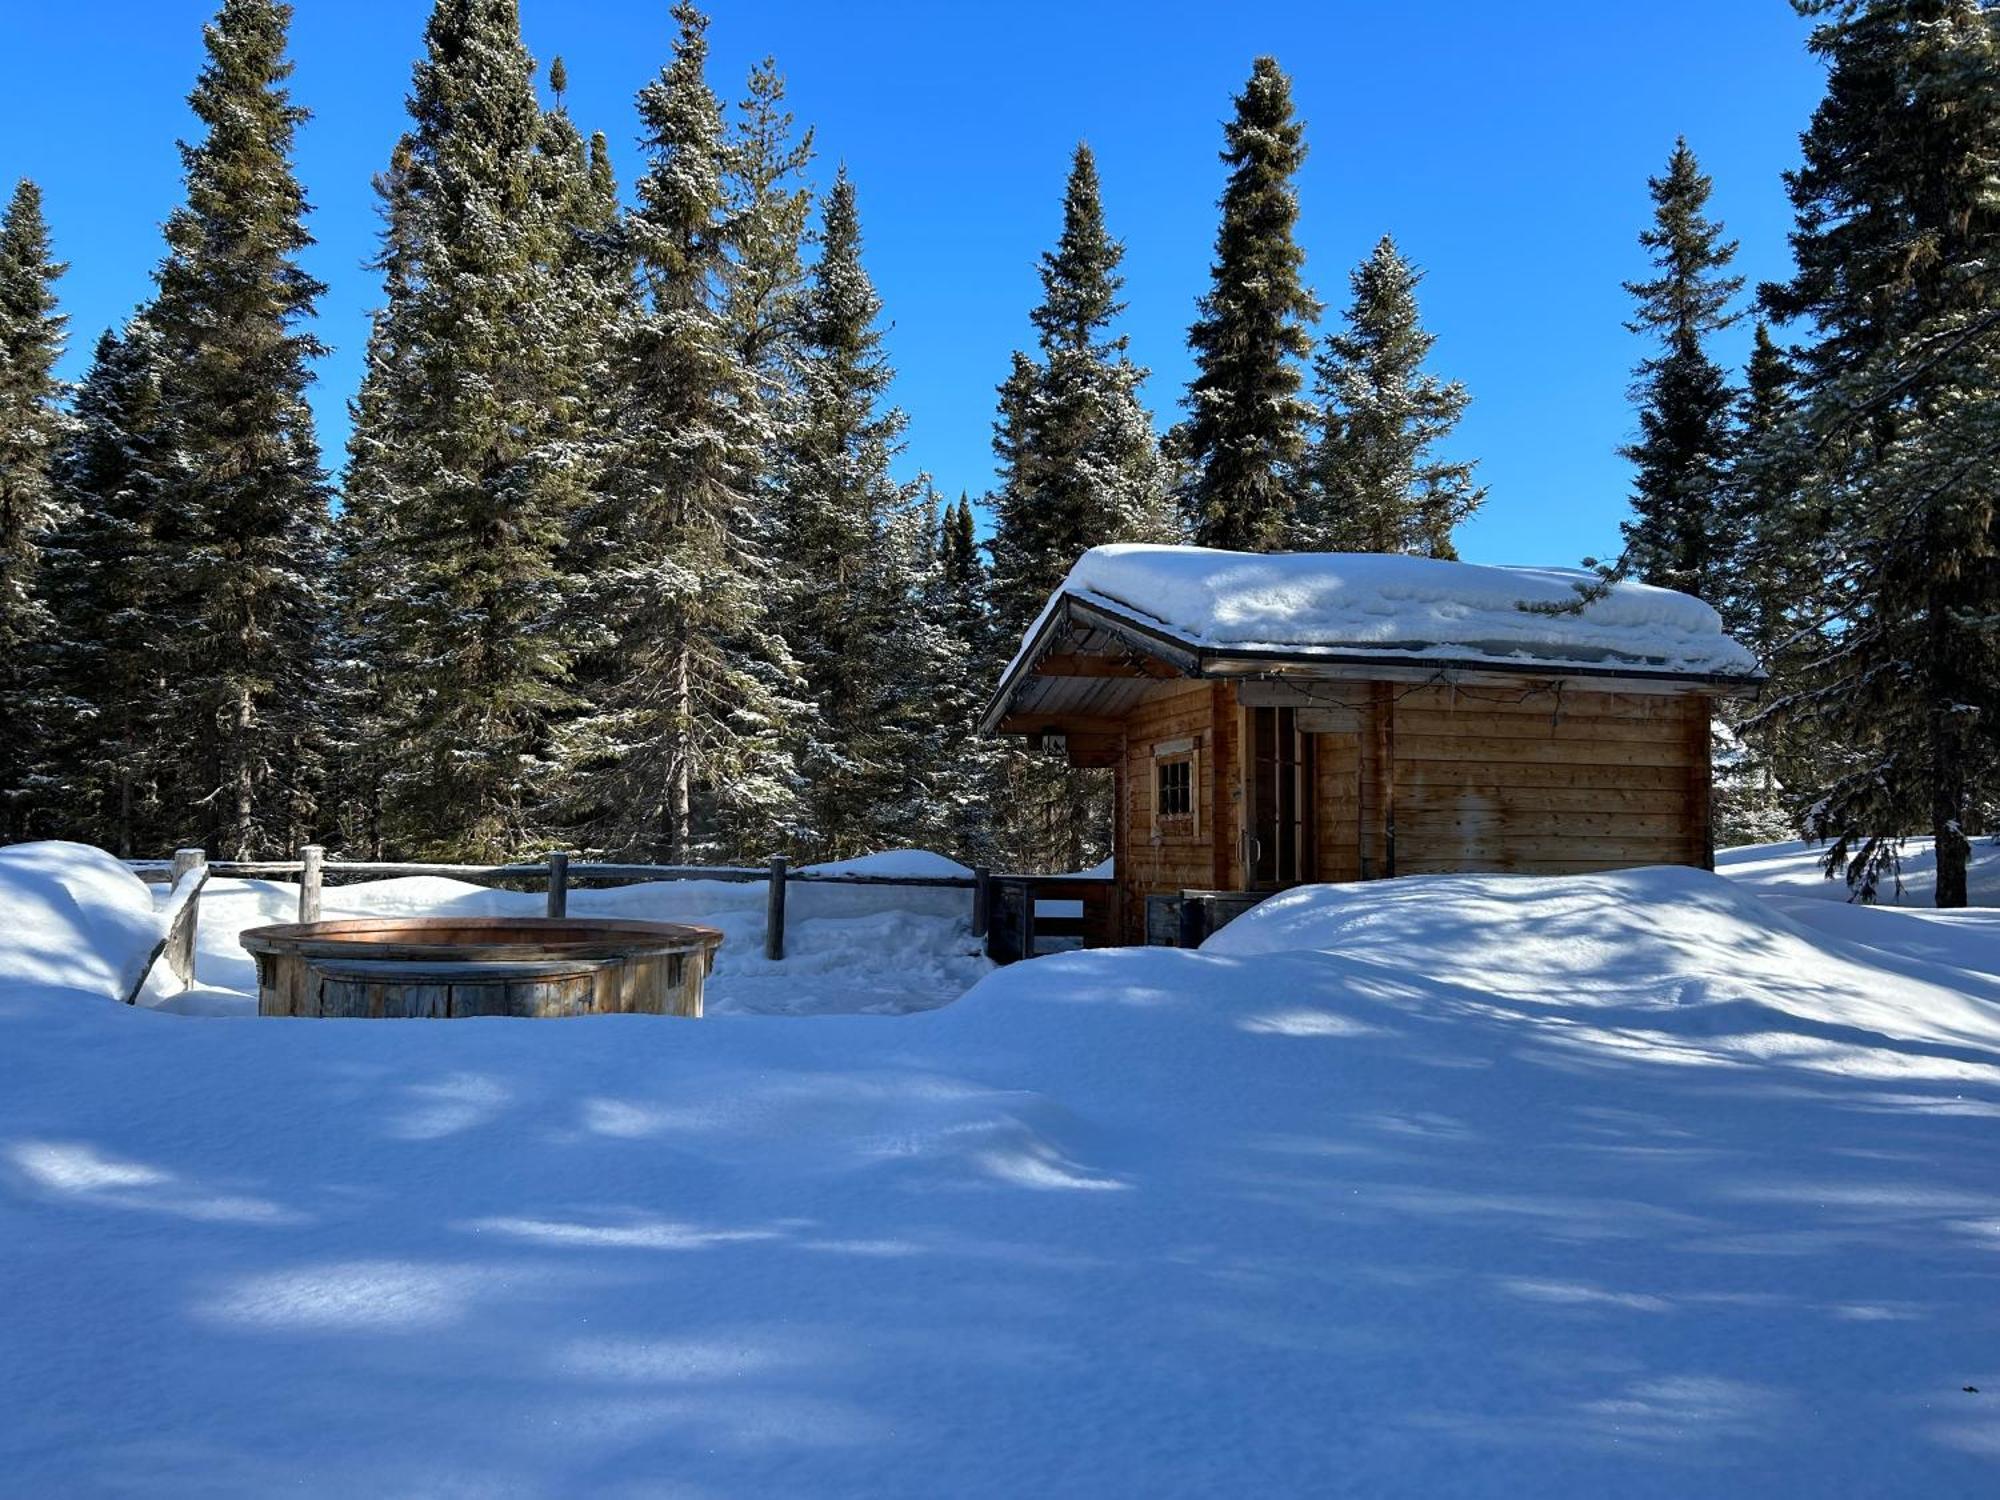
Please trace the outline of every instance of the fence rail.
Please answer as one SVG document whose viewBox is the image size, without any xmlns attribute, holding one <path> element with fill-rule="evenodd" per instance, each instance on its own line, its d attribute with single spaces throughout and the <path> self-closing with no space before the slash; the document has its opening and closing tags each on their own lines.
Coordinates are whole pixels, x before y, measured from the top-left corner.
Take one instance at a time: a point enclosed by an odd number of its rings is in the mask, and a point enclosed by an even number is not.
<svg viewBox="0 0 2000 1500">
<path fill-rule="evenodd" d="M 997 874 L 982 866 L 965 876 L 905 876 L 791 868 L 787 859 L 777 856 L 766 866 L 661 865 L 580 860 L 559 849 L 540 862 L 497 865 L 425 862 L 350 861 L 327 858 L 323 846 L 306 845 L 295 860 L 203 861 L 200 851 L 178 850 L 172 860 L 126 861 L 135 874 L 179 884 L 190 864 L 199 865 L 205 878 L 298 879 L 298 921 L 319 921 L 325 883 L 345 877 L 435 876 L 488 884 L 545 884 L 547 916 L 566 916 L 569 892 L 575 884 L 698 880 L 767 885 L 766 958 L 784 957 L 787 888 L 794 883 L 837 886 L 965 890 L 971 894 L 971 929 L 997 963 L 1035 956 L 1038 936 L 1071 936 L 1110 942 L 1116 888 L 1104 877 L 1072 875 L 1032 876 Z M 1036 916 L 1037 901 L 1082 901 L 1084 916 Z"/>
</svg>

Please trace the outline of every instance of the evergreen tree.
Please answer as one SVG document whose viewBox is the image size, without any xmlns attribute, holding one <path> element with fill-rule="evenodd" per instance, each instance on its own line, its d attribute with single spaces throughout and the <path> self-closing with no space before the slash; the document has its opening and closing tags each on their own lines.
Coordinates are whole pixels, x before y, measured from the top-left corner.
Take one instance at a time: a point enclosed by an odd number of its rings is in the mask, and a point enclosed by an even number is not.
<svg viewBox="0 0 2000 1500">
<path fill-rule="evenodd" d="M 1726 627 L 1777 672 L 1776 659 L 1795 652 L 1797 635 L 1809 624 L 1804 612 L 1818 579 L 1832 566 L 1824 545 L 1831 532 L 1824 518 L 1805 517 L 1799 504 L 1800 460 L 1794 449 L 1798 433 L 1795 367 L 1770 334 L 1768 323 L 1759 318 L 1737 408 L 1733 462 L 1728 477 L 1725 515 L 1718 529 L 1728 557 L 1728 583 L 1713 601 L 1723 611 Z"/>
<path fill-rule="evenodd" d="M 205 34 L 207 61 L 189 103 L 206 134 L 183 150 L 187 197 L 166 223 L 167 253 L 150 319 L 162 342 L 164 406 L 173 449 L 154 530 L 171 560 L 161 590 L 177 623 L 167 672 L 162 773 L 171 805 L 184 820 L 180 837 L 236 858 L 290 845 L 310 828 L 317 748 L 313 745 L 329 501 L 305 391 L 322 345 L 304 328 L 323 289 L 297 262 L 312 241 L 304 225 L 308 207 L 289 160 L 295 131 L 308 115 L 289 100 L 286 43 L 291 8 L 274 0 L 226 0 Z"/>
<path fill-rule="evenodd" d="M 803 177 L 813 158 L 813 131 L 800 132 L 785 105 L 785 81 L 768 56 L 753 68 L 730 131 L 725 178 L 729 200 L 732 250 L 723 270 L 724 314 L 739 358 L 754 374 L 763 406 L 781 426 L 796 384 L 801 304 L 807 276 L 802 253 L 813 197 Z"/>
<path fill-rule="evenodd" d="M 0 737 L 0 838 L 21 836 L 31 801 L 28 779 L 37 754 L 36 731 L 41 722 L 32 654 L 50 624 L 35 589 L 42 541 L 55 516 L 49 465 L 64 426 L 54 368 L 63 346 L 65 320 L 58 311 L 54 284 L 66 269 L 53 259 L 38 186 L 25 178 L 18 183 L 0 221 L 0 720 L 14 728 Z"/>
<path fill-rule="evenodd" d="M 1631 397 L 1639 404 L 1640 439 L 1620 450 L 1636 467 L 1632 520 L 1623 524 L 1627 569 L 1651 584 L 1683 590 L 1706 600 L 1718 600 L 1724 588 L 1729 553 L 1723 532 L 1734 398 L 1723 370 L 1708 353 L 1705 340 L 1737 319 L 1728 309 L 1744 279 L 1723 274 L 1738 250 L 1735 242 L 1722 240 L 1722 226 L 1705 215 L 1713 185 L 1683 138 L 1677 142 L 1664 175 L 1648 179 L 1656 214 L 1639 241 L 1651 254 L 1658 275 L 1624 285 L 1639 307 L 1628 329 L 1660 339 L 1661 351 L 1640 364 Z"/>
<path fill-rule="evenodd" d="M 586 437 L 598 421 L 588 376 L 608 292 L 602 287 L 612 196 L 601 147 L 580 160 L 577 134 L 559 109 L 552 121 L 536 98 L 533 64 L 521 42 L 517 0 L 437 0 L 411 94 L 412 125 L 385 180 L 384 270 L 388 302 L 376 319 L 350 454 L 342 541 L 349 657 L 370 667 L 362 722 L 380 726 L 380 842 L 401 853 L 501 859 L 541 841 L 556 723 L 573 705 L 565 680 L 579 643 L 575 616 L 564 608 L 567 534 L 605 456 Z"/>
<path fill-rule="evenodd" d="M 619 852 L 682 861 L 699 855 L 763 853 L 799 834 L 797 774 L 787 743 L 788 720 L 797 714 L 795 666 L 768 617 L 773 581 L 752 488 L 762 445 L 770 440 L 752 374 L 733 342 L 723 307 L 726 253 L 734 231 L 726 179 L 728 156 L 720 107 L 704 78 L 707 18 L 684 0 L 672 10 L 679 30 L 670 63 L 638 96 L 648 163 L 626 231 L 642 292 L 616 351 L 617 403 L 616 456 L 604 498 L 582 518 L 594 549 L 617 565 L 594 573 L 580 602 L 617 630 L 600 694 L 564 732 L 564 762 L 589 791 L 577 814 L 594 845 Z"/>
<path fill-rule="evenodd" d="M 52 466 L 61 523 L 47 537 L 41 589 L 53 622 L 44 650 L 46 743 L 39 770 L 46 831 L 99 844 L 125 858 L 156 852 L 183 831 L 162 809 L 160 795 L 160 698 L 172 670 L 178 621 L 163 611 L 167 570 L 153 534 L 164 480 L 170 469 L 160 339 L 141 316 L 101 338 L 75 401 L 72 430 Z"/>
<path fill-rule="evenodd" d="M 941 850 L 975 862 L 989 859 L 990 783 L 1000 746 L 975 734 L 986 683 L 976 654 L 982 649 L 979 559 L 972 545 L 969 504 L 944 512 L 927 484 L 889 514 L 878 530 L 880 559 L 874 571 L 882 627 L 872 643 L 878 689 L 870 739 L 875 764 L 867 844 L 875 848 L 909 845 Z"/>
<path fill-rule="evenodd" d="M 1017 354 L 1002 396 L 994 446 L 1001 461 L 1000 483 L 993 496 L 996 600 L 1009 627 L 1025 629 L 1085 549 L 1107 542 L 1172 540 L 1173 531 L 1158 445 L 1139 391 L 1147 372 L 1129 360 L 1126 337 L 1110 331 L 1121 310 L 1123 245 L 1105 229 L 1095 156 L 1081 143 L 1076 149 L 1066 189 L 1062 232 L 1055 249 L 1040 257 L 1043 300 L 1030 314 L 1038 335 L 1038 356 Z"/>
<path fill-rule="evenodd" d="M 1293 544 L 1303 550 L 1409 553 L 1454 560 L 1453 530 L 1479 507 L 1486 492 L 1473 481 L 1474 462 L 1448 462 L 1434 456 L 1433 447 L 1448 438 L 1471 399 L 1462 385 L 1422 373 L 1436 336 L 1422 328 L 1414 293 L 1423 275 L 1402 256 L 1391 238 L 1385 235 L 1350 278 L 1353 295 L 1344 330 L 1329 336 L 1316 363 L 1322 431 L 1311 458 L 1310 486 L 1293 530 Z"/>
<path fill-rule="evenodd" d="M 1293 115 L 1289 80 L 1269 56 L 1257 58 L 1250 81 L 1237 97 L 1222 159 L 1229 166 L 1210 288 L 1187 339 L 1198 367 L 1186 399 L 1188 418 L 1176 431 L 1173 448 L 1186 470 L 1179 499 L 1195 542 L 1209 547 L 1267 551 L 1281 545 L 1298 503 L 1311 408 L 1300 395 L 1302 362 L 1312 351 L 1307 325 L 1317 319 L 1320 306 L 1301 280 L 1304 256 L 1293 235 L 1299 211 L 1293 178 L 1306 157 L 1302 125 Z"/>
<path fill-rule="evenodd" d="M 1799 503 L 1794 369 L 1759 319 L 1737 411 L 1733 463 L 1729 473 L 1718 544 L 1726 553 L 1726 578 L 1714 600 L 1730 633 L 1752 649 L 1777 684 L 1789 683 L 1817 648 L 1809 605 L 1831 564 L 1825 546 L 1831 527 L 1806 515 Z M 1771 841 L 1795 836 L 1784 787 L 1819 783 L 1826 759 L 1819 741 L 1758 717 L 1753 704 L 1732 702 L 1721 705 L 1715 748 L 1717 841 L 1722 845 Z"/>
<path fill-rule="evenodd" d="M 1897 837 L 1924 828 L 1936 838 L 1938 906 L 1965 905 L 1968 840 L 1993 814 L 2000 577 L 1996 577 L 1994 518 L 2000 495 L 2000 193 L 2000 56 L 1991 8 L 1978 0 L 1795 0 L 1801 12 L 1818 17 L 1810 48 L 1828 64 L 1827 92 L 1802 140 L 1804 164 L 1786 177 L 1795 213 L 1793 278 L 1763 289 L 1764 306 L 1780 320 L 1804 322 L 1809 340 L 1799 352 L 1800 507 L 1830 523 L 1829 569 L 1812 607 L 1826 643 L 1773 700 L 1765 719 L 1838 747 L 1840 763 L 1816 785 L 1799 788 L 1805 831 L 1831 840 L 1827 861 L 1866 896 L 1894 869 Z"/>
<path fill-rule="evenodd" d="M 901 671 L 877 649 L 915 599 L 911 557 L 921 549 L 909 523 L 888 534 L 889 523 L 907 502 L 888 472 L 906 425 L 901 411 L 883 405 L 893 374 L 882 351 L 879 300 L 861 262 L 861 239 L 853 185 L 842 168 L 824 205 L 820 253 L 800 308 L 800 393 L 794 423 L 782 442 L 786 455 L 780 527 L 783 569 L 792 586 L 782 626 L 817 713 L 805 735 L 801 768 L 811 788 L 809 802 L 818 851 L 835 858 L 865 851 L 875 831 L 885 779 L 897 774 L 890 727 L 880 719 L 885 675 Z"/>
</svg>

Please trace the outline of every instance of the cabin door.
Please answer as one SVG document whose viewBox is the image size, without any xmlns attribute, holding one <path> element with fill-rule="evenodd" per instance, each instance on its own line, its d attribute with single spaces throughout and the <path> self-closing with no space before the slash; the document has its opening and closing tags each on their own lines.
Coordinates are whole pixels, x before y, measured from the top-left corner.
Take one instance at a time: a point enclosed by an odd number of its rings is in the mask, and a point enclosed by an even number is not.
<svg viewBox="0 0 2000 1500">
<path fill-rule="evenodd" d="M 1247 889 L 1279 889 L 1313 880 L 1312 736 L 1302 732 L 1293 709 L 1256 707 L 1245 709 L 1246 789 L 1244 866 Z"/>
</svg>

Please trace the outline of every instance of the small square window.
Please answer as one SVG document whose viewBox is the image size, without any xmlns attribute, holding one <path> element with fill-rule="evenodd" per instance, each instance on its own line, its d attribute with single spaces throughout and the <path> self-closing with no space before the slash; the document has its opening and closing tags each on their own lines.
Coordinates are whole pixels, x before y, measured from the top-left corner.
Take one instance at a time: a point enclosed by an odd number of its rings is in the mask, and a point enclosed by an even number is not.
<svg viewBox="0 0 2000 1500">
<path fill-rule="evenodd" d="M 1156 789 L 1155 810 L 1160 830 L 1168 833 L 1189 834 L 1194 831 L 1195 792 L 1194 763 L 1192 755 L 1182 755 L 1156 761 Z"/>
</svg>

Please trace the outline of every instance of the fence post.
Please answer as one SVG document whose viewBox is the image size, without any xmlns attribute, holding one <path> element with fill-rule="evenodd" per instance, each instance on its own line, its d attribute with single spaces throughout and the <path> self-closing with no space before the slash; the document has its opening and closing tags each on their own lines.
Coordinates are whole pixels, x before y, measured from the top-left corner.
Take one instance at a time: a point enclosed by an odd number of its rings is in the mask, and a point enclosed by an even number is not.
<svg viewBox="0 0 2000 1500">
<path fill-rule="evenodd" d="M 1036 892 L 1032 881 L 1024 879 L 1018 883 L 1017 888 L 1019 894 L 1018 929 L 1018 958 L 1022 960 L 1032 959 L 1036 956 L 1035 947 Z"/>
<path fill-rule="evenodd" d="M 547 857 L 549 870 L 546 913 L 547 917 L 552 919 L 565 918 L 567 911 L 568 875 L 569 856 L 567 850 L 551 850 Z"/>
<path fill-rule="evenodd" d="M 184 895 L 185 904 L 176 911 L 166 936 L 165 953 L 170 971 L 181 983 L 184 988 L 193 982 L 201 884 L 206 880 L 206 854 L 202 849 L 176 850 L 174 858 L 174 880 L 170 892 L 170 905 L 175 894 Z M 194 882 L 193 890 L 185 890 L 182 884 L 183 878 Z M 128 999 L 128 1003 L 136 1003 L 137 990 Z"/>
<path fill-rule="evenodd" d="M 975 867 L 972 900 L 971 933 L 975 938 L 986 937 L 990 926 L 992 897 L 990 868 L 983 865 Z"/>
<path fill-rule="evenodd" d="M 776 961 L 784 958 L 786 888 L 788 860 L 781 855 L 771 859 L 767 900 L 767 926 L 765 952 L 767 960 Z"/>
<path fill-rule="evenodd" d="M 321 897 L 324 848 L 316 844 L 307 844 L 300 849 L 301 868 L 298 910 L 298 919 L 301 924 L 319 922 L 321 912 Z"/>
<path fill-rule="evenodd" d="M 1178 946 L 1184 949 L 1198 949 L 1209 933 L 1211 904 L 1205 899 L 1191 892 L 1183 891 L 1180 898 L 1178 913 Z"/>
</svg>

